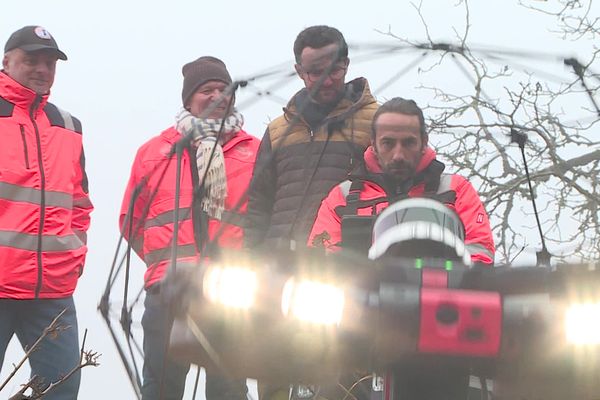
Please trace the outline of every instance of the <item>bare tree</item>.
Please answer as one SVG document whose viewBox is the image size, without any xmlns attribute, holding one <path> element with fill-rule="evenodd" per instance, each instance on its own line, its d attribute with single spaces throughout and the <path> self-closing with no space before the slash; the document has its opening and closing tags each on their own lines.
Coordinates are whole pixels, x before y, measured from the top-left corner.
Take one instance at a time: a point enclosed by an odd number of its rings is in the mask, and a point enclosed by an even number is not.
<svg viewBox="0 0 600 400">
<path fill-rule="evenodd" d="M 528 1 L 520 1 L 520 4 L 529 9 L 548 15 L 556 20 L 556 33 L 566 40 L 575 40 L 587 38 L 594 39 L 600 32 L 598 23 L 600 18 L 593 16 L 592 10 L 593 4 L 593 0 L 558 0 L 542 3 L 530 0 Z"/>
<path fill-rule="evenodd" d="M 595 99 L 599 89 L 598 76 L 592 72 L 597 53 L 595 48 L 584 63 L 572 58 L 552 56 L 552 62 L 571 68 L 559 76 L 536 69 L 536 63 L 551 55 L 532 52 L 528 54 L 468 45 L 470 24 L 468 1 L 460 1 L 465 10 L 465 25 L 454 44 L 436 42 L 431 38 L 420 5 L 413 5 L 426 28 L 427 43 L 416 43 L 395 35 L 391 31 L 386 34 L 417 48 L 439 52 L 439 58 L 428 68 L 421 68 L 422 73 L 434 72 L 439 65 L 448 63 L 471 83 L 464 93 L 454 93 L 440 86 L 420 86 L 432 94 L 433 99 L 426 111 L 438 152 L 455 171 L 469 178 L 478 190 L 491 216 L 501 262 L 511 262 L 526 247 L 547 247 L 556 259 L 581 260 L 598 259 L 600 255 L 599 193 L 600 189 L 600 136 L 595 132 L 600 116 Z M 589 40 L 598 34 L 598 19 L 591 19 L 589 8 L 585 2 L 558 0 L 558 4 L 543 4 L 556 10 L 544 11 L 540 5 L 528 7 L 558 20 L 559 35 L 566 39 Z M 527 181 L 528 171 L 534 196 L 537 201 L 542 238 L 539 234 L 531 203 L 532 193 Z M 514 59 L 528 57 L 528 65 L 524 66 Z M 521 145 L 511 144 L 517 138 Z"/>
<path fill-rule="evenodd" d="M 89 366 L 99 366 L 98 359 L 101 356 L 96 352 L 84 350 L 87 334 L 87 329 L 85 332 L 81 350 L 80 360 L 79 364 L 57 381 L 46 384 L 43 378 L 35 375 L 25 384 L 23 384 L 20 390 L 15 394 L 8 399 L 10 400 L 29 400 L 40 399 L 61 384 L 71 378 L 74 373 L 83 368 Z M 13 370 L 0 386 L 1 392 L 14 377 L 17 372 L 23 365 L 33 352 L 37 350 L 41 343 L 46 337 L 57 336 L 63 331 L 71 327 L 59 324 L 60 317 L 67 311 L 64 308 L 44 330 L 40 336 L 36 341 L 26 352 L 22 359 L 14 366 Z M 30 395 L 24 393 L 30 389 Z"/>
<path fill-rule="evenodd" d="M 42 399 L 47 394 L 66 381 L 71 378 L 72 375 L 82 368 L 89 366 L 99 366 L 98 359 L 101 355 L 92 351 L 82 351 L 81 354 L 80 363 L 59 380 L 48 385 L 46 385 L 43 379 L 37 376 L 33 376 L 18 392 L 9 398 L 9 400 L 27 400 Z M 32 393 L 28 394 L 24 393 L 30 388 Z"/>
</svg>

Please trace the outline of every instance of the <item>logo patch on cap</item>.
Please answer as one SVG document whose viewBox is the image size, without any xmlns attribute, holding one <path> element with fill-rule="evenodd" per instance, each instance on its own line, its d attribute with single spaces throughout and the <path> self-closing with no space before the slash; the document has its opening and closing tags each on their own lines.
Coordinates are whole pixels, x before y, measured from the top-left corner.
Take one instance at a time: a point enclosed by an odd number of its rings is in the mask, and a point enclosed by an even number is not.
<svg viewBox="0 0 600 400">
<path fill-rule="evenodd" d="M 52 39 L 52 37 L 48 31 L 44 28 L 39 26 L 34 29 L 34 32 L 39 38 L 44 39 Z"/>
</svg>

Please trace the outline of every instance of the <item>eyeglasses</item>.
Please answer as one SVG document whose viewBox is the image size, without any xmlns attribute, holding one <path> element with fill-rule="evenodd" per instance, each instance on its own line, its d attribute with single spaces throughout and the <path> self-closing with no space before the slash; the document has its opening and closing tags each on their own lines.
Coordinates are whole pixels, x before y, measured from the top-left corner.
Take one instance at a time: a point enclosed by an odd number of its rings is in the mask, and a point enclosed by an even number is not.
<svg viewBox="0 0 600 400">
<path fill-rule="evenodd" d="M 343 77 L 347 69 L 347 66 L 335 66 L 329 71 L 328 76 L 332 79 L 339 79 Z M 322 78 L 322 77 L 328 69 L 319 70 L 304 71 L 309 81 L 313 82 L 317 81 Z"/>
</svg>

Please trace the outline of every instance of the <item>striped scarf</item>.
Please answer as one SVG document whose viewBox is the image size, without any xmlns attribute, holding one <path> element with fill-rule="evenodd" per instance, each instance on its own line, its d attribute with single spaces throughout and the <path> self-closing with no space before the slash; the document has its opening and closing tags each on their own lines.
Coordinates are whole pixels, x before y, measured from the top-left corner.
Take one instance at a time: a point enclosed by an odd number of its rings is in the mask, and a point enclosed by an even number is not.
<svg viewBox="0 0 600 400">
<path fill-rule="evenodd" d="M 202 209 L 210 216 L 217 219 L 221 219 L 227 193 L 227 183 L 223 150 L 222 145 L 227 142 L 241 130 L 244 120 L 242 115 L 235 108 L 231 115 L 224 119 L 196 118 L 189 111 L 182 109 L 176 116 L 176 130 L 184 136 L 192 135 L 192 143 L 196 150 L 196 156 L 199 179 L 199 185 L 203 187 Z M 223 123 L 223 131 L 217 143 L 217 137 Z M 214 154 L 211 158 L 214 148 Z"/>
</svg>

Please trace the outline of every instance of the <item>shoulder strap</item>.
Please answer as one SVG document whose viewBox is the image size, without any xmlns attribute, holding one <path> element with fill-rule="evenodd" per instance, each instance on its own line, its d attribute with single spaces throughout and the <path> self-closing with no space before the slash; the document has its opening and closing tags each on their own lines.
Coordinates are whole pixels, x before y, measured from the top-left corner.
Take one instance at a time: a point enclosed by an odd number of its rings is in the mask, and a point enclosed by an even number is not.
<svg viewBox="0 0 600 400">
<path fill-rule="evenodd" d="M 341 217 L 344 215 L 356 215 L 356 212 L 359 207 L 360 193 L 364 185 L 363 180 L 346 180 L 342 182 L 338 185 L 345 199 L 345 205 L 336 207 L 336 213 Z"/>
<path fill-rule="evenodd" d="M 248 224 L 244 214 L 230 210 L 223 210 L 222 215 L 221 222 L 236 226 L 242 228 L 246 228 Z"/>
<path fill-rule="evenodd" d="M 445 204 L 454 204 L 456 201 L 456 192 L 452 188 L 452 174 L 441 174 L 439 178 L 438 186 L 435 192 L 432 196 L 435 200 L 437 200 Z"/>
<path fill-rule="evenodd" d="M 66 111 L 59 108 L 55 105 L 51 103 L 47 103 L 44 110 L 52 126 L 59 126 L 66 129 L 73 131 L 80 134 L 82 133 L 82 126 L 80 121 L 76 118 Z"/>
<path fill-rule="evenodd" d="M 341 218 L 348 215 L 357 215 L 357 210 L 360 208 L 368 207 L 388 200 L 386 196 L 384 196 L 369 200 L 360 200 L 360 194 L 364 186 L 364 181 L 360 179 L 355 180 L 346 180 L 338 185 L 340 188 L 346 200 L 344 205 L 337 206 L 335 209 L 336 214 Z"/>
<path fill-rule="evenodd" d="M 456 192 L 453 190 L 451 185 L 452 181 L 452 174 L 440 174 L 435 181 L 435 185 L 431 184 L 429 187 L 426 181 L 425 184 L 425 191 L 421 196 L 433 199 L 445 204 L 451 204 L 453 205 L 456 201 Z"/>
<path fill-rule="evenodd" d="M 440 180 L 443 172 L 445 168 L 444 164 L 436 159 L 435 158 L 423 173 L 423 177 L 422 177 L 425 187 L 424 189 L 425 193 L 429 193 L 433 194 L 438 192 L 438 189 L 440 185 Z"/>
<path fill-rule="evenodd" d="M 423 172 L 422 179 L 424 186 L 424 190 L 423 197 L 428 197 L 446 204 L 454 204 L 456 200 L 456 194 L 454 190 L 452 190 L 452 174 L 443 173 L 445 166 L 443 163 L 437 160 L 433 160 L 429 167 Z"/>
<path fill-rule="evenodd" d="M 203 188 L 199 184 L 199 176 L 195 151 L 189 143 L 185 148 L 185 151 L 189 154 L 190 163 L 190 167 L 192 179 L 192 185 L 194 189 L 192 200 L 192 220 L 194 235 L 194 240 L 197 247 L 201 253 L 205 251 L 205 246 L 209 243 L 208 239 L 208 214 L 202 209 L 201 202 L 204 192 Z"/>
<path fill-rule="evenodd" d="M 14 104 L 7 100 L 1 97 L 0 98 L 0 117 L 11 117 L 13 112 L 14 106 Z"/>
<path fill-rule="evenodd" d="M 354 213 L 356 210 L 357 206 L 359 202 L 360 194 L 364 186 L 364 182 L 361 180 L 353 180 L 350 185 L 348 194 L 346 196 L 346 202 L 347 206 L 351 206 L 354 207 Z"/>
</svg>

